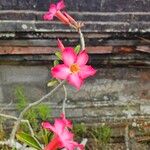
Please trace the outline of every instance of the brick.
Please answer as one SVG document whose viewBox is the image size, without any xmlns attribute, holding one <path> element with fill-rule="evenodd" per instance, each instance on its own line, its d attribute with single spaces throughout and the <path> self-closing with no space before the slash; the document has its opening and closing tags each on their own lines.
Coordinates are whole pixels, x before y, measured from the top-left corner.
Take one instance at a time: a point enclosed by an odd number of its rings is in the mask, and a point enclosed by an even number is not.
<svg viewBox="0 0 150 150">
<path fill-rule="evenodd" d="M 0 102 L 1 104 L 4 98 L 2 88 L 0 85 Z"/>
<path fill-rule="evenodd" d="M 48 73 L 49 75 L 48 68 L 46 67 L 41 67 L 35 66 L 37 67 L 31 66 L 26 66 L 28 67 L 22 66 L 0 66 L 1 78 L 1 83 L 5 85 L 5 84 L 20 83 L 31 83 L 31 82 L 35 83 L 42 82 L 47 82 L 44 80 L 48 79 Z"/>
<path fill-rule="evenodd" d="M 3 101 L 0 103 L 7 103 L 11 101 L 12 100 L 13 100 L 13 104 L 16 104 L 17 102 L 17 98 L 15 94 L 15 91 L 17 87 L 22 87 L 23 89 L 23 91 L 28 101 L 29 102 L 33 102 L 39 99 L 44 95 L 46 94 L 46 87 L 45 85 L 47 84 L 33 83 L 23 83 L 19 82 L 21 83 L 15 83 L 11 84 L 3 85 L 3 94 L 2 92 L 4 99 L 3 97 Z"/>
<path fill-rule="evenodd" d="M 149 0 L 127 0 L 124 2 L 123 2 L 119 0 L 112 1 L 110 0 L 92 0 L 94 1 L 88 0 L 82 0 L 82 3 L 81 0 L 76 0 L 76 2 L 73 1 L 75 0 L 67 0 L 65 1 L 67 9 L 67 10 L 74 11 L 90 11 L 90 12 L 94 10 L 96 12 L 129 12 L 135 12 L 133 11 L 140 12 L 147 11 L 148 13 L 150 4 Z M 46 1 L 38 1 L 37 5 L 37 9 L 40 10 L 48 10 L 49 5 L 48 4 L 48 0 Z M 130 3 L 130 8 L 129 6 Z"/>
<path fill-rule="evenodd" d="M 146 104 L 148 105 L 141 105 L 140 107 L 142 115 L 143 114 L 150 114 L 150 103 Z"/>
</svg>

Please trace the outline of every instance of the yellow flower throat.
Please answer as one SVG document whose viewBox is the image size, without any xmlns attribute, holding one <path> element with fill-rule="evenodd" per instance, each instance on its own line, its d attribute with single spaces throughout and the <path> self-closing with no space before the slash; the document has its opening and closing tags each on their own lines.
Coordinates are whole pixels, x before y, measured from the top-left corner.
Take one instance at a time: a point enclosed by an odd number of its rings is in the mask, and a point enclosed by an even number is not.
<svg viewBox="0 0 150 150">
<path fill-rule="evenodd" d="M 78 64 L 72 64 L 70 68 L 70 70 L 72 73 L 76 73 L 80 71 L 80 68 Z"/>
</svg>

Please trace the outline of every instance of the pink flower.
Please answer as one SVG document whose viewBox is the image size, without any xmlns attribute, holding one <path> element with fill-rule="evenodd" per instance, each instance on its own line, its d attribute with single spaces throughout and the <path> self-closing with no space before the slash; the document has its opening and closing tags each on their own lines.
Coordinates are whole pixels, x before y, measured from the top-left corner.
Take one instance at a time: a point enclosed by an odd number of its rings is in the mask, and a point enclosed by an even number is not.
<svg viewBox="0 0 150 150">
<path fill-rule="evenodd" d="M 47 129 L 53 132 L 54 132 L 54 136 L 51 142 L 46 146 L 44 150 L 57 150 L 59 148 L 66 148 L 68 150 L 74 150 L 75 148 L 79 148 L 80 150 L 84 150 L 83 145 L 76 143 L 78 142 L 73 141 L 73 137 L 74 135 L 67 129 L 73 126 L 72 125 L 70 121 L 66 119 L 64 115 L 62 113 L 61 117 L 63 118 L 59 119 L 55 119 L 55 122 L 53 126 L 48 122 L 46 122 L 42 123 L 43 128 Z"/>
<path fill-rule="evenodd" d="M 67 24 L 71 26 L 76 29 L 78 29 L 78 27 L 79 27 L 77 22 L 66 12 L 61 12 L 61 10 L 65 8 L 65 5 L 63 0 L 61 0 L 56 4 L 51 4 L 49 8 L 49 11 L 48 12 L 44 14 L 44 20 L 53 20 L 53 17 L 56 16 L 59 20 L 65 24 Z"/>
<path fill-rule="evenodd" d="M 76 54 L 73 48 L 69 47 L 67 48 L 65 48 L 62 52 L 62 59 L 64 64 L 60 64 L 52 68 L 51 71 L 53 77 L 59 79 L 63 80 L 67 80 L 70 84 L 74 86 L 78 89 L 80 89 L 80 88 L 83 83 L 84 79 L 90 76 L 93 76 L 96 72 L 97 71 L 90 66 L 86 65 L 86 62 L 87 64 L 89 58 L 88 55 L 85 50 L 82 51 L 78 54 Z"/>
<path fill-rule="evenodd" d="M 68 18 L 60 11 L 61 9 L 65 8 L 65 5 L 63 0 L 60 1 L 56 4 L 51 4 L 48 12 L 44 14 L 44 20 L 52 20 L 55 15 L 60 21 L 61 21 L 65 24 L 70 24 L 70 22 Z"/>
</svg>

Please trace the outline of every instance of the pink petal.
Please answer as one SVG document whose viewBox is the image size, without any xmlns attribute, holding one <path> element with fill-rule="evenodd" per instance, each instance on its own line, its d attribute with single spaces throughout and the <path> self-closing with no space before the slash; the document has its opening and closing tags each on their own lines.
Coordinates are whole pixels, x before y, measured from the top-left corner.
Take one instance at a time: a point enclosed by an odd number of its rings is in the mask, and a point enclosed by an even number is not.
<svg viewBox="0 0 150 150">
<path fill-rule="evenodd" d="M 77 56 L 73 48 L 69 47 L 67 48 L 65 48 L 62 54 L 62 57 L 65 65 L 69 66 L 68 67 L 72 65 L 76 60 Z"/>
<path fill-rule="evenodd" d="M 62 140 L 62 141 L 64 144 L 68 141 L 73 140 L 74 134 L 72 133 L 66 128 L 63 132 L 60 137 Z"/>
<path fill-rule="evenodd" d="M 66 125 L 66 127 L 71 128 L 72 128 L 72 122 L 70 120 L 66 119 L 64 114 L 62 113 L 61 115 L 62 119 Z"/>
<path fill-rule="evenodd" d="M 89 57 L 85 50 L 82 51 L 78 54 L 76 63 L 80 65 L 78 66 L 85 65 L 88 61 Z"/>
<path fill-rule="evenodd" d="M 55 119 L 55 124 L 54 122 L 55 129 L 57 133 L 55 134 L 59 134 L 57 135 L 61 136 L 66 126 L 63 120 L 61 119 Z"/>
<path fill-rule="evenodd" d="M 45 150 L 54 150 L 58 149 L 60 145 L 60 141 L 58 136 L 54 136 L 49 143 L 44 149 Z"/>
<path fill-rule="evenodd" d="M 54 15 L 49 12 L 48 12 L 44 14 L 43 19 L 46 20 L 52 20 L 54 16 Z"/>
<path fill-rule="evenodd" d="M 55 4 L 51 4 L 49 8 L 49 12 L 54 15 L 57 11 L 57 6 Z"/>
<path fill-rule="evenodd" d="M 77 73 L 75 74 L 71 74 L 67 77 L 69 78 L 67 79 L 70 84 L 74 86 L 79 90 L 83 82 L 82 77 L 81 79 Z"/>
<path fill-rule="evenodd" d="M 84 150 L 84 146 L 80 144 L 76 143 L 78 142 L 73 141 L 70 141 L 66 142 L 65 148 L 66 146 L 67 150 L 74 150 L 75 148 L 79 148 L 79 150 Z"/>
<path fill-rule="evenodd" d="M 61 40 L 58 39 L 57 42 L 58 40 L 57 44 L 58 42 L 58 46 L 61 50 L 62 52 L 65 48 L 63 44 L 61 41 Z"/>
<path fill-rule="evenodd" d="M 54 132 L 55 132 L 55 130 L 54 126 L 53 126 L 48 122 L 43 122 L 42 125 L 43 128 L 48 129 Z"/>
<path fill-rule="evenodd" d="M 61 10 L 61 9 L 65 8 L 65 5 L 63 0 L 59 1 L 61 2 L 58 2 L 56 8 L 57 6 L 57 10 Z"/>
<path fill-rule="evenodd" d="M 70 71 L 68 67 L 65 66 L 67 65 L 61 64 L 59 65 L 58 65 L 52 68 L 51 71 L 52 76 L 55 78 L 65 80 L 63 79 L 67 79 L 67 78 L 70 73 Z"/>
<path fill-rule="evenodd" d="M 82 66 L 80 66 L 80 70 L 79 75 L 82 79 L 88 78 L 86 77 L 93 76 L 96 72 L 96 70 L 90 66 L 86 65 Z"/>
</svg>

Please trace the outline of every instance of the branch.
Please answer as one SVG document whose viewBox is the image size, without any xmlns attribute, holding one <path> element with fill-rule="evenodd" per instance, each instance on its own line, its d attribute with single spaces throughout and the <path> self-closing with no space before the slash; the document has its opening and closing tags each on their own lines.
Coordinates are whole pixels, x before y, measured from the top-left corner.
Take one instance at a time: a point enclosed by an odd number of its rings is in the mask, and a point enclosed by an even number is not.
<svg viewBox="0 0 150 150">
<path fill-rule="evenodd" d="M 29 121 L 27 120 L 21 120 L 21 122 L 23 122 L 27 124 L 29 128 L 31 135 L 34 136 L 34 133 Z M 4 114 L 0 114 L 0 117 L 9 118 L 10 119 L 17 120 L 18 118 L 14 116 Z"/>
<path fill-rule="evenodd" d="M 56 90 L 62 86 L 65 82 L 65 80 L 63 81 L 50 92 L 37 101 L 34 102 L 29 104 L 20 114 L 16 122 L 15 123 L 10 136 L 10 141 L 13 143 L 15 139 L 15 136 L 18 129 L 21 121 L 24 115 L 30 108 L 39 104 L 44 101 L 44 100 L 50 96 L 55 92 L 56 92 Z"/>
<path fill-rule="evenodd" d="M 129 136 L 129 129 L 128 125 L 126 125 L 125 130 L 125 140 L 126 150 L 129 150 L 129 139 L 130 141 Z"/>
<path fill-rule="evenodd" d="M 23 148 L 23 144 L 22 146 L 19 142 L 13 142 L 12 144 L 11 142 L 11 147 L 14 147 L 18 150 L 22 149 Z M 0 141 L 0 145 L 3 145 L 1 146 L 6 145 L 10 146 L 10 140 L 5 140 L 7 141 Z M 27 150 L 29 149 L 24 148 L 23 150 Z"/>
<path fill-rule="evenodd" d="M 78 32 L 80 36 L 81 49 L 81 50 L 85 50 L 85 42 L 83 34 L 81 31 L 81 29 L 79 29 Z"/>
<path fill-rule="evenodd" d="M 3 111 L 4 110 L 7 108 L 8 108 L 9 105 L 10 107 L 13 103 L 12 99 L 11 101 L 8 105 L 7 103 L 7 106 L 1 109 L 0 112 L 1 114 Z"/>
<path fill-rule="evenodd" d="M 63 114 L 65 115 L 65 110 L 67 97 L 67 90 L 64 84 L 63 87 L 65 95 L 63 102 L 62 109 Z"/>
</svg>

